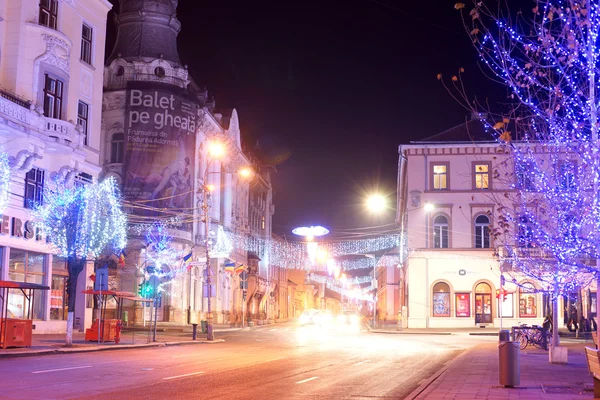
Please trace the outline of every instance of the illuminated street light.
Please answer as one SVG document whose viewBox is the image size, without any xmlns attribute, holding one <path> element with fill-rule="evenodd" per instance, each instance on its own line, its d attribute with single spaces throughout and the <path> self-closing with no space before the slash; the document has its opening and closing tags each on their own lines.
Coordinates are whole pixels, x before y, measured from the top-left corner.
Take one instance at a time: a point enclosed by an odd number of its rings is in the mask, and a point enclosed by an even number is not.
<svg viewBox="0 0 600 400">
<path fill-rule="evenodd" d="M 208 144 L 208 151 L 213 158 L 220 158 L 225 155 L 225 147 L 222 143 L 213 141 Z"/>
<path fill-rule="evenodd" d="M 429 203 L 425 203 L 424 206 L 424 210 L 428 212 L 429 212 L 433 211 L 435 207 L 434 206 L 433 204 Z"/>
<path fill-rule="evenodd" d="M 249 167 L 245 167 L 241 169 L 238 172 L 240 176 L 244 178 L 248 178 L 252 177 L 253 173 L 252 169 L 248 168 Z"/>
<path fill-rule="evenodd" d="M 306 238 L 311 237 L 314 239 L 314 237 L 318 237 L 326 235 L 330 232 L 328 229 L 321 226 L 313 226 L 309 227 L 298 227 L 292 230 L 295 235 L 302 236 Z"/>
<path fill-rule="evenodd" d="M 381 213 L 387 209 L 387 200 L 383 195 L 379 194 L 373 194 L 368 197 L 366 201 L 366 206 L 369 211 L 376 213 Z"/>
</svg>

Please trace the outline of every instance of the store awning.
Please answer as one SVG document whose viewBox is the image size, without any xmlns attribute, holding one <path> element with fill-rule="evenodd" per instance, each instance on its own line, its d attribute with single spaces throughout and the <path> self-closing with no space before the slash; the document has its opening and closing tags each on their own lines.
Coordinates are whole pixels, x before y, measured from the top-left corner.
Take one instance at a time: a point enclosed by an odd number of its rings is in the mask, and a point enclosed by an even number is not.
<svg viewBox="0 0 600 400">
<path fill-rule="evenodd" d="M 49 290 L 51 289 L 47 286 L 42 285 L 33 283 L 25 282 L 3 281 L 0 280 L 0 288 L 17 289 L 24 289 L 45 290 Z"/>
</svg>

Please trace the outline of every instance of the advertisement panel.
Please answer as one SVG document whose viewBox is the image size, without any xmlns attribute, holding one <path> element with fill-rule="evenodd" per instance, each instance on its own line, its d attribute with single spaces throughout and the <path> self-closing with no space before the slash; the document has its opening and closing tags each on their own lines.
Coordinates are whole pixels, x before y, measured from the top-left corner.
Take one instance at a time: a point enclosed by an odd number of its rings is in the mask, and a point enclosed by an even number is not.
<svg viewBox="0 0 600 400">
<path fill-rule="evenodd" d="M 470 293 L 456 293 L 455 296 L 456 305 L 455 306 L 456 312 L 456 317 L 470 317 Z"/>
<path fill-rule="evenodd" d="M 180 95 L 176 87 L 154 84 L 130 83 L 127 93 L 127 106 L 125 120 L 125 152 L 123 186 L 123 194 L 126 200 L 138 203 L 142 207 L 136 207 L 132 210 L 135 215 L 157 215 L 157 209 L 180 209 L 184 211 L 191 209 L 193 198 L 194 166 L 195 134 L 198 123 L 198 105 Z"/>
</svg>

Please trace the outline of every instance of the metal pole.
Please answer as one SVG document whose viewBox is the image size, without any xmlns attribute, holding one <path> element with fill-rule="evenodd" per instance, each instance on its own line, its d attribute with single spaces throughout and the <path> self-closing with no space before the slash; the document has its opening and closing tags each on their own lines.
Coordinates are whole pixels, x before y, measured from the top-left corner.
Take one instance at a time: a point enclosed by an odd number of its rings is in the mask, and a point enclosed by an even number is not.
<svg viewBox="0 0 600 400">
<path fill-rule="evenodd" d="M 158 300 L 155 293 L 154 304 L 155 302 L 154 313 L 154 319 L 153 338 L 153 342 L 156 342 L 156 338 L 157 320 Z"/>
<path fill-rule="evenodd" d="M 210 205 L 208 197 L 209 195 L 209 191 L 207 186 L 207 182 L 210 163 L 209 161 L 206 168 L 204 180 L 204 202 L 203 206 L 205 227 L 205 249 L 206 259 L 208 295 L 207 302 L 207 340 L 214 340 L 212 321 L 211 304 L 211 270 L 210 266 L 209 243 L 210 221 L 209 209 Z"/>
</svg>

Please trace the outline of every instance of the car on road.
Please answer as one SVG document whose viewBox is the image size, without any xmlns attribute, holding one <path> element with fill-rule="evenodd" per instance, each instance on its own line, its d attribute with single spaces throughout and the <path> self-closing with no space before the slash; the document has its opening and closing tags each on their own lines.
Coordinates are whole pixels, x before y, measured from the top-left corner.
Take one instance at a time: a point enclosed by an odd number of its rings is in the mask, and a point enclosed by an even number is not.
<svg viewBox="0 0 600 400">
<path fill-rule="evenodd" d="M 362 325 L 363 319 L 361 315 L 357 311 L 351 310 L 344 310 L 337 316 L 336 325 L 338 329 L 349 331 L 357 331 L 362 329 Z"/>
<path fill-rule="evenodd" d="M 327 310 L 310 309 L 303 312 L 299 318 L 298 323 L 302 326 L 316 326 L 325 328 L 329 326 L 332 321 L 333 317 L 331 311 Z"/>
</svg>

